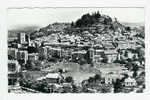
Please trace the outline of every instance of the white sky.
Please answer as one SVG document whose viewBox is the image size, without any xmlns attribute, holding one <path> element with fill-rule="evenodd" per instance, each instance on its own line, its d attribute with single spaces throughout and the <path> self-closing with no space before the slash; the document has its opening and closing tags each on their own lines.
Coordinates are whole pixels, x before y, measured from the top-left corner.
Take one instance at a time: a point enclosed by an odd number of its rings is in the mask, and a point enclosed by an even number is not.
<svg viewBox="0 0 150 100">
<path fill-rule="evenodd" d="M 144 22 L 144 8 L 33 8 L 24 8 L 22 9 L 8 9 L 8 29 L 13 29 L 17 27 L 18 26 L 23 26 L 27 25 L 31 26 L 33 25 L 42 26 L 46 26 L 49 24 L 56 22 L 68 22 L 75 21 L 79 18 L 84 14 L 87 13 L 91 13 L 97 11 L 98 11 L 102 14 L 104 14 L 108 15 L 113 18 L 115 17 L 121 22 L 126 22 L 139 23 Z"/>
</svg>

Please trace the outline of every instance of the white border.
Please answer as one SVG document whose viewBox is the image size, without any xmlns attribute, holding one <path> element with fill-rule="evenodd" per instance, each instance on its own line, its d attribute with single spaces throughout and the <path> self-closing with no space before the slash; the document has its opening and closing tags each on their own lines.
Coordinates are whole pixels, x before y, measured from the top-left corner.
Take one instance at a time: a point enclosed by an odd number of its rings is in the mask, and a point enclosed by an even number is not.
<svg viewBox="0 0 150 100">
<path fill-rule="evenodd" d="M 150 25 L 150 13 L 149 15 L 150 8 L 148 5 L 150 2 L 145 0 L 99 0 L 83 0 L 85 1 L 77 0 L 59 0 L 61 1 L 55 0 L 52 1 L 48 0 L 38 0 L 40 1 L 34 0 L 11 0 L 3 1 L 1 0 L 0 3 L 0 48 L 0 80 L 0 99 L 3 100 L 17 100 L 21 99 L 25 100 L 34 99 L 39 100 L 44 99 L 48 100 L 53 99 L 66 99 L 70 100 L 74 99 L 84 99 L 88 100 L 95 99 L 112 99 L 119 100 L 134 99 L 139 100 L 143 99 L 148 100 L 146 99 L 150 98 L 150 58 L 149 60 L 150 48 L 149 44 L 150 42 L 150 33 L 149 29 Z M 146 89 L 144 93 L 138 94 L 132 94 L 134 93 L 126 94 L 80 94 L 8 94 L 7 91 L 7 8 L 11 8 L 13 7 L 17 8 L 22 7 L 145 7 L 145 32 L 146 36 L 145 40 L 146 48 L 145 50 L 146 54 Z"/>
</svg>

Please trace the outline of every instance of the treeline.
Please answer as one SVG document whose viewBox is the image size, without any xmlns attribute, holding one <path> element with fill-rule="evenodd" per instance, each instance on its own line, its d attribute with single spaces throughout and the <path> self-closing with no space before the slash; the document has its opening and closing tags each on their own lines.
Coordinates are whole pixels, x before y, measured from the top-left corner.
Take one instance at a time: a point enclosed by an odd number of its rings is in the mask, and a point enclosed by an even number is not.
<svg viewBox="0 0 150 100">
<path fill-rule="evenodd" d="M 74 27 L 82 27 L 91 26 L 91 25 L 96 23 L 99 22 L 99 18 L 103 18 L 102 17 L 104 18 L 103 23 L 104 24 L 108 24 L 108 22 L 112 22 L 112 19 L 110 17 L 106 18 L 102 16 L 99 12 L 98 10 L 97 12 L 90 14 L 89 13 L 85 14 L 80 18 L 76 21 L 71 23 L 71 26 Z"/>
</svg>

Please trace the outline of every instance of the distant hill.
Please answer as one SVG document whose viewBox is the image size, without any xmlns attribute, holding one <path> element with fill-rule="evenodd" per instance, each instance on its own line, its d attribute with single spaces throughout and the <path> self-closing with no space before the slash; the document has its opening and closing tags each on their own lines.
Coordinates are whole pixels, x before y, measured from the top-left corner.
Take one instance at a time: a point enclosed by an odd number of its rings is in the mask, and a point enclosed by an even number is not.
<svg viewBox="0 0 150 100">
<path fill-rule="evenodd" d="M 121 22 L 123 25 L 131 27 L 136 27 L 145 26 L 144 23 L 145 22 L 137 23 L 133 23 L 125 22 Z"/>
<path fill-rule="evenodd" d="M 8 30 L 8 38 L 11 37 L 16 37 L 18 33 L 23 32 L 30 34 L 31 33 L 37 30 L 38 29 L 40 28 L 37 26 L 20 26 L 14 29 Z"/>
</svg>

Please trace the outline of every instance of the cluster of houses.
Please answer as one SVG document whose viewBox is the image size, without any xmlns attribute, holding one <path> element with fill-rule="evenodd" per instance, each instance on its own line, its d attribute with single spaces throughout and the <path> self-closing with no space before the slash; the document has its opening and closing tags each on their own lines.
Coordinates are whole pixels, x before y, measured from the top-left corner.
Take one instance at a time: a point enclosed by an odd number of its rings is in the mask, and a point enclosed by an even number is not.
<svg viewBox="0 0 150 100">
<path fill-rule="evenodd" d="M 112 84 L 117 79 L 121 79 L 125 76 L 122 74 L 129 74 L 130 72 L 129 70 L 122 65 L 120 65 L 114 64 L 115 61 L 119 61 L 129 59 L 138 59 L 138 53 L 134 52 L 133 53 L 130 49 L 134 50 L 138 48 L 142 48 L 141 44 L 136 44 L 138 43 L 140 39 L 133 36 L 133 32 L 129 32 L 127 31 L 123 33 L 121 28 L 118 28 L 118 30 L 114 32 L 110 31 L 109 30 L 107 34 L 105 34 L 106 30 L 105 31 L 106 26 L 104 27 L 100 24 L 96 24 L 92 26 L 87 28 L 86 28 L 81 32 L 80 28 L 73 28 L 71 34 L 66 34 L 63 32 L 58 32 L 50 35 L 37 38 L 33 40 L 30 40 L 30 36 L 25 33 L 19 33 L 17 39 L 9 39 L 8 42 L 8 82 L 9 86 L 14 85 L 18 85 L 19 75 L 24 69 L 28 61 L 32 61 L 43 60 L 59 62 L 73 62 L 81 64 L 81 61 L 83 61 L 83 64 L 91 64 L 95 66 L 93 67 L 101 72 L 102 72 L 102 77 L 106 78 L 105 79 L 105 83 L 108 84 Z M 49 78 L 51 80 L 49 81 L 54 81 L 55 84 L 58 78 L 61 76 L 57 73 L 51 74 L 51 73 L 43 77 L 42 77 L 36 80 L 41 80 Z M 136 86 L 136 81 L 133 77 L 129 75 L 129 77 L 124 80 L 124 85 L 127 86 Z M 144 61 L 142 62 L 136 62 L 140 65 L 138 66 L 144 66 Z M 81 34 L 75 34 L 76 32 L 80 32 L 83 33 Z M 105 63 L 105 65 L 104 66 L 101 64 Z M 100 32 L 101 34 L 97 33 L 95 32 Z M 89 33 L 92 32 L 93 34 Z M 109 25 L 108 28 L 110 27 Z"/>
<path fill-rule="evenodd" d="M 19 86 L 19 82 L 20 76 L 19 76 L 22 69 L 22 65 L 23 66 L 26 64 L 29 57 L 28 57 L 28 53 L 27 48 L 29 40 L 30 41 L 28 36 L 24 33 L 20 33 L 22 34 L 18 34 L 18 37 L 14 39 L 9 39 L 8 42 L 8 84 L 10 89 L 14 87 L 12 86 Z"/>
</svg>

